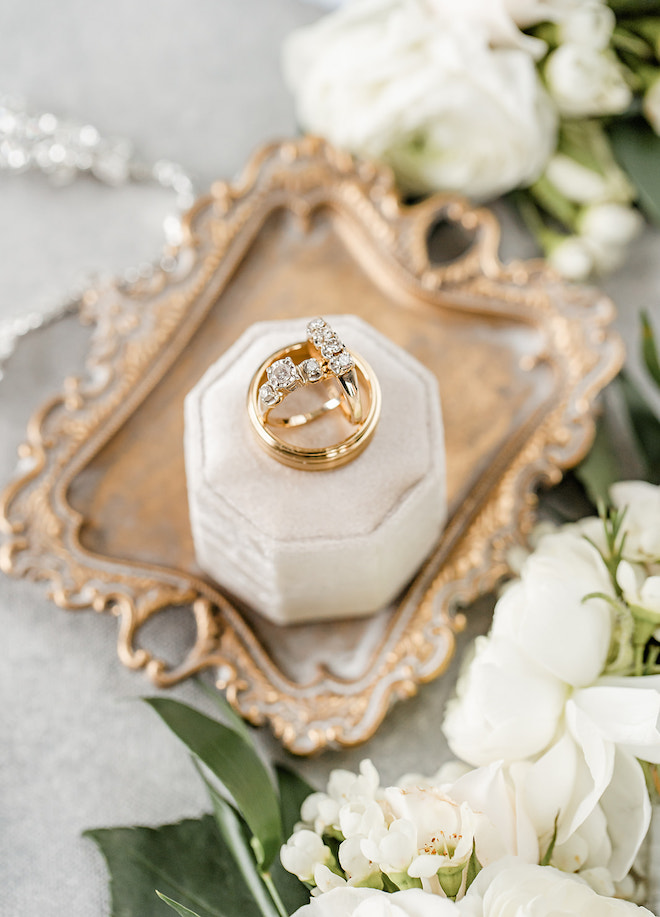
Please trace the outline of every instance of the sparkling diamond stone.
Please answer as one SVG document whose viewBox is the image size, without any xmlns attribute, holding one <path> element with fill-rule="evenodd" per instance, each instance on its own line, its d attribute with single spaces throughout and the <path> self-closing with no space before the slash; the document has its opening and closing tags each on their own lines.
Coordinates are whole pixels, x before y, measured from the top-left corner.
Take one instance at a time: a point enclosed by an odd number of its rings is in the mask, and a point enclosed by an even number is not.
<svg viewBox="0 0 660 917">
<path fill-rule="evenodd" d="M 302 362 L 299 366 L 299 372 L 301 372 L 305 381 L 313 383 L 321 380 L 323 376 L 323 372 L 321 364 L 315 359 L 311 358 Z"/>
<path fill-rule="evenodd" d="M 324 319 L 319 317 L 312 320 L 307 324 L 306 329 L 307 334 L 310 339 L 315 335 L 322 332 L 326 329 L 327 325 Z"/>
<path fill-rule="evenodd" d="M 274 362 L 267 370 L 267 378 L 273 387 L 282 390 L 287 390 L 293 388 L 299 382 L 299 378 L 296 367 L 290 357 L 285 358 Z"/>
<path fill-rule="evenodd" d="M 269 406 L 275 405 L 281 400 L 278 392 L 268 383 L 264 383 L 259 390 L 259 395 L 261 400 L 264 405 Z"/>
<path fill-rule="evenodd" d="M 328 365 L 332 372 L 337 375 L 342 375 L 351 370 L 355 365 L 351 356 L 346 350 L 330 358 Z"/>
<path fill-rule="evenodd" d="M 326 359 L 328 359 L 333 356 L 340 353 L 344 348 L 344 346 L 337 336 L 335 335 L 323 341 L 320 348 L 322 356 Z"/>
</svg>

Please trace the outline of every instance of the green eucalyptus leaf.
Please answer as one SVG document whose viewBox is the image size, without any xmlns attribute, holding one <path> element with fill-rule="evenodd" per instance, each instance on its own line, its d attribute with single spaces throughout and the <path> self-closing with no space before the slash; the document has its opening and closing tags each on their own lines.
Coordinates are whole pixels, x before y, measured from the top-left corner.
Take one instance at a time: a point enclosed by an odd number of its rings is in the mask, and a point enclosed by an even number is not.
<svg viewBox="0 0 660 917">
<path fill-rule="evenodd" d="M 636 188 L 640 205 L 651 220 L 660 226 L 660 138 L 642 118 L 629 120 L 618 120 L 613 122 L 609 128 L 609 135 L 616 158 Z"/>
<path fill-rule="evenodd" d="M 156 890 L 156 893 L 160 899 L 166 903 L 169 907 L 180 915 L 180 917 L 201 917 L 197 913 Z"/>
<path fill-rule="evenodd" d="M 199 819 L 190 819 L 157 828 L 142 827 L 97 829 L 85 832 L 99 847 L 107 863 L 110 874 L 111 917 L 164 917 L 168 912 L 165 905 L 154 892 L 158 887 L 165 896 L 177 901 L 199 917 L 261 917 L 260 912 L 219 835 L 213 816 L 207 815 Z"/>
<path fill-rule="evenodd" d="M 199 760 L 203 762 L 228 791 L 253 835 L 253 846 L 260 869 L 267 869 L 278 853 L 282 840 L 281 821 L 277 796 L 268 771 L 251 744 L 240 734 L 231 728 L 208 717 L 193 708 L 170 698 L 147 698 L 146 700 L 166 724 Z"/>
</svg>

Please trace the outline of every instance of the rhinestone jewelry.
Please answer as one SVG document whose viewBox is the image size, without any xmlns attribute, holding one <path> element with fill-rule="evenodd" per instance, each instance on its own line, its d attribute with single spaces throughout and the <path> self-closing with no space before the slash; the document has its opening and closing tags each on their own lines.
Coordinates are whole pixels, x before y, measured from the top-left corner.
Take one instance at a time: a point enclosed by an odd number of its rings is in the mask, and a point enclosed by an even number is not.
<svg viewBox="0 0 660 917">
<path fill-rule="evenodd" d="M 192 179 L 179 164 L 164 159 L 150 163 L 139 158 L 128 140 L 103 136 L 97 128 L 85 122 L 61 118 L 50 112 L 38 112 L 28 109 L 22 100 L 0 94 L 0 172 L 19 173 L 37 171 L 47 175 L 53 184 L 60 186 L 73 182 L 79 175 L 88 174 L 109 187 L 119 187 L 132 183 L 152 183 L 175 193 L 177 213 L 166 217 L 164 228 L 167 241 L 174 245 L 181 240 L 180 215 L 192 205 L 196 195 Z M 95 273 L 86 276 L 67 294 L 29 312 L 0 321 L 0 380 L 6 361 L 14 351 L 18 340 L 30 332 L 80 310 L 83 294 L 93 286 L 99 287 L 108 283 L 111 279 Z M 126 270 L 118 280 L 126 287 L 153 272 L 154 264 L 146 263 Z M 172 255 L 164 255 L 158 264 L 163 271 L 172 271 L 177 265 Z"/>
</svg>

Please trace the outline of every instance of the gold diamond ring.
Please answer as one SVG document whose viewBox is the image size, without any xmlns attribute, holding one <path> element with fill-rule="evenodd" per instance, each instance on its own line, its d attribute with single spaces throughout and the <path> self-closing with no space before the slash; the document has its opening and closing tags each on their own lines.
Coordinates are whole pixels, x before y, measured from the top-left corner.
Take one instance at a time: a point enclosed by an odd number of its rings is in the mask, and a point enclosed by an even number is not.
<svg viewBox="0 0 660 917">
<path fill-rule="evenodd" d="M 346 349 L 328 323 L 319 317 L 307 325 L 307 340 L 281 349 L 264 361 L 253 377 L 248 394 L 248 415 L 261 445 L 277 460 L 290 466 L 310 470 L 338 467 L 352 460 L 364 449 L 373 435 L 380 415 L 380 388 L 373 371 L 363 359 Z M 296 433 L 295 428 L 302 428 L 329 415 L 333 415 L 331 442 L 311 442 L 308 434 L 304 442 L 296 441 L 294 435 L 280 436 L 278 428 Z M 294 392 L 298 392 L 298 402 L 303 401 L 302 410 L 287 414 L 273 410 Z M 332 396 L 314 405 L 310 403 L 310 392 L 321 391 Z"/>
</svg>

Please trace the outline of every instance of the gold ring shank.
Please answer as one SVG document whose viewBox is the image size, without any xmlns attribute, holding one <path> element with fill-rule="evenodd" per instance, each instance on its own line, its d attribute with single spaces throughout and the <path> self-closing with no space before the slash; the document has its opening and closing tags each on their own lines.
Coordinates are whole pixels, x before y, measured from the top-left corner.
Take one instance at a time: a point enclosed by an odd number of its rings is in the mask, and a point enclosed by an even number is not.
<svg viewBox="0 0 660 917">
<path fill-rule="evenodd" d="M 341 467 L 356 458 L 366 447 L 373 436 L 379 420 L 381 408 L 381 393 L 377 378 L 367 362 L 352 352 L 355 368 L 351 371 L 357 374 L 354 388 L 365 396 L 359 400 L 361 421 L 356 424 L 351 417 L 354 412 L 350 405 L 346 405 L 344 398 L 331 398 L 318 408 L 306 413 L 295 414 L 287 418 L 269 418 L 269 411 L 262 414 L 259 408 L 259 389 L 265 377 L 267 368 L 276 360 L 308 349 L 307 343 L 298 343 L 281 349 L 264 361 L 253 377 L 248 393 L 247 408 L 250 422 L 260 444 L 271 457 L 288 466 L 302 470 L 327 470 Z M 313 448 L 296 445 L 279 436 L 274 427 L 294 427 L 309 423 L 337 407 L 341 407 L 345 415 L 355 428 L 345 439 L 338 443 L 323 447 Z M 336 382 L 341 384 L 341 376 L 336 376 Z M 358 386 L 357 376 L 362 377 Z"/>
</svg>

